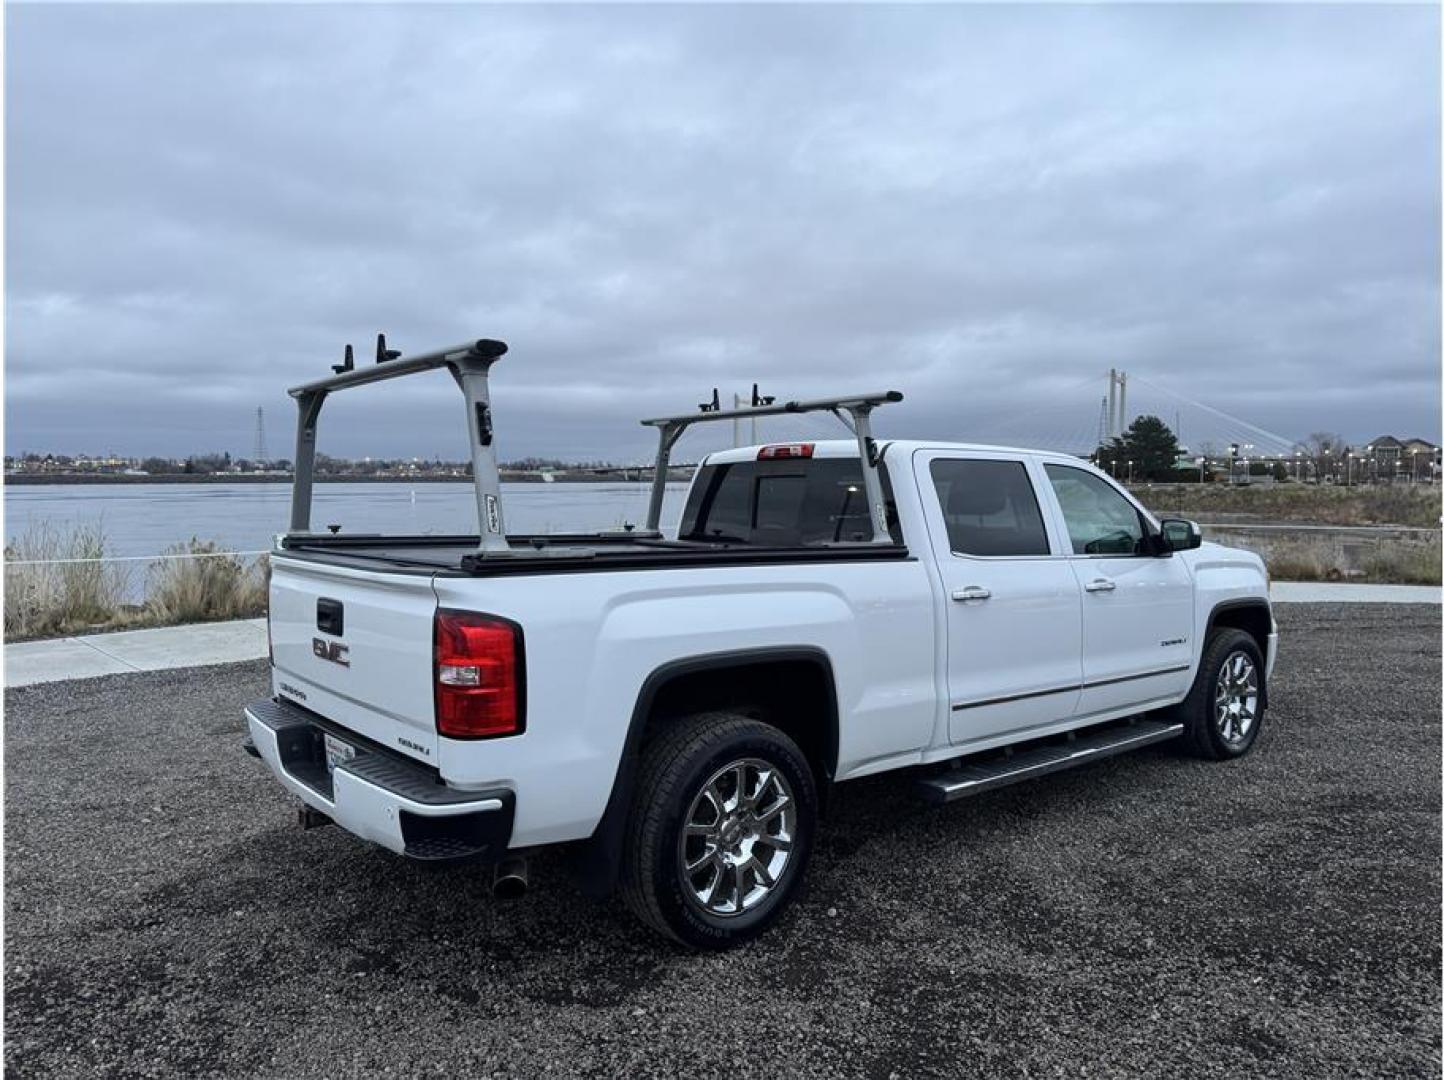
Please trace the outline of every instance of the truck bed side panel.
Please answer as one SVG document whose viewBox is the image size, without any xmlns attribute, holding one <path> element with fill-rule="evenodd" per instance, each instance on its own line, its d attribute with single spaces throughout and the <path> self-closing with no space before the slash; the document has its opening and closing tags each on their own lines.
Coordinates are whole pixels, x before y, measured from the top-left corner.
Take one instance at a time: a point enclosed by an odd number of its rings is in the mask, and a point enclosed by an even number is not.
<svg viewBox="0 0 1444 1080">
<path fill-rule="evenodd" d="M 466 787 L 508 786 L 518 791 L 513 848 L 589 836 L 606 805 L 637 699 L 649 674 L 672 661 L 741 649 L 811 645 L 827 653 L 836 677 L 840 721 L 838 776 L 845 776 L 867 761 L 925 747 L 933 734 L 936 709 L 932 598 L 924 566 L 915 560 L 900 561 L 554 575 L 473 580 L 439 577 L 434 581 L 441 606 L 486 611 L 519 621 L 527 638 L 527 729 L 519 736 L 474 743 L 441 740 L 439 762 L 447 781 Z"/>
</svg>

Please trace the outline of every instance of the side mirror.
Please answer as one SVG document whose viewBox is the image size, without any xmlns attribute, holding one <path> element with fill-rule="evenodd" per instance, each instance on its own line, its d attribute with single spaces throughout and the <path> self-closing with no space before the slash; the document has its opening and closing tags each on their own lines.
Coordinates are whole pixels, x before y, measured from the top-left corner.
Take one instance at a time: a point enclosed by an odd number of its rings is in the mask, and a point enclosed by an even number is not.
<svg viewBox="0 0 1444 1080">
<path fill-rule="evenodd" d="M 1168 550 L 1175 551 L 1195 549 L 1202 545 L 1202 532 L 1198 523 L 1185 519 L 1163 519 L 1160 523 L 1160 531 Z"/>
</svg>

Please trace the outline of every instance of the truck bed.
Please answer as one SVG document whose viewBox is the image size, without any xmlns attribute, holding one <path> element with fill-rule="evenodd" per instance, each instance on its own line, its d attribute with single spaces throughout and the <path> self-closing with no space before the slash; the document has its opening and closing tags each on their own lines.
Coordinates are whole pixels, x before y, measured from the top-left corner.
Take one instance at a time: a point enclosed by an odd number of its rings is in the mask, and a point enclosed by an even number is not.
<svg viewBox="0 0 1444 1080">
<path fill-rule="evenodd" d="M 478 536 L 392 536 L 370 535 L 285 537 L 278 554 L 293 558 L 374 571 L 423 574 L 445 573 L 481 577 L 514 574 L 533 574 L 790 562 L 886 561 L 911 558 L 903 544 L 840 543 L 803 547 L 765 547 L 752 544 L 682 541 L 621 533 L 510 535 L 511 555 L 478 555 Z"/>
</svg>

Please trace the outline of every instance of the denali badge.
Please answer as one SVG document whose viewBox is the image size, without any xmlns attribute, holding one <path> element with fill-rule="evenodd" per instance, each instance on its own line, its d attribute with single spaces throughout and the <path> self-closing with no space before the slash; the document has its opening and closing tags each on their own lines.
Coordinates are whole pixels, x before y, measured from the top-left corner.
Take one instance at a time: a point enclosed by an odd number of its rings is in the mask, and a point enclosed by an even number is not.
<svg viewBox="0 0 1444 1080">
<path fill-rule="evenodd" d="M 317 657 L 337 664 L 344 667 L 349 667 L 348 647 L 339 642 L 328 642 L 320 637 L 313 638 L 313 652 Z"/>
</svg>

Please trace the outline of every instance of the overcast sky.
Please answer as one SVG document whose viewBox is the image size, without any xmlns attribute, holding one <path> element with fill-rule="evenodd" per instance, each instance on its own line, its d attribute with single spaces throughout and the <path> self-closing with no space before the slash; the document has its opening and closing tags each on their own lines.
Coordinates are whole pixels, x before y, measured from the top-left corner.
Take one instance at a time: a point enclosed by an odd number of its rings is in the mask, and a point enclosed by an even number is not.
<svg viewBox="0 0 1444 1080">
<path fill-rule="evenodd" d="M 762 382 L 764 392 L 790 396 L 895 386 L 909 399 L 877 417 L 881 434 L 1039 442 L 1095 432 L 1110 365 L 1134 375 L 1133 405 L 1194 399 L 1291 438 L 1328 428 L 1360 440 L 1385 432 L 1439 438 L 1440 271 L 1439 14 L 1436 7 L 347 7 L 11 6 L 6 9 L 6 450 L 250 454 L 256 406 L 265 406 L 270 454 L 289 456 L 293 410 L 284 388 L 326 373 L 348 340 L 368 357 L 378 329 L 405 352 L 491 335 L 513 347 L 492 378 L 502 456 L 645 457 L 652 441 L 634 420 Z M 463 457 L 465 420 L 455 386 L 438 374 L 335 397 L 321 423 L 324 452 Z"/>
</svg>

